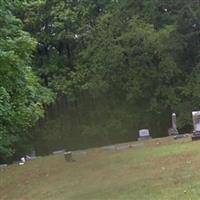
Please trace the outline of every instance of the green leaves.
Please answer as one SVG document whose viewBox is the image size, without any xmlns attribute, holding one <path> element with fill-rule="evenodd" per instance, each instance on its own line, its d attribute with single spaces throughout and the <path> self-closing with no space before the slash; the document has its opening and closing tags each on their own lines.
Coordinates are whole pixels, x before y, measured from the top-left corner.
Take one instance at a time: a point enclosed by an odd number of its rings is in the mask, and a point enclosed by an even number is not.
<svg viewBox="0 0 200 200">
<path fill-rule="evenodd" d="M 26 131 L 32 126 L 33 126 L 38 119 L 43 116 L 44 111 L 43 104 L 48 103 L 52 101 L 52 96 L 50 91 L 42 87 L 39 83 L 39 81 L 33 73 L 30 65 L 33 51 L 36 45 L 36 41 L 27 33 L 22 30 L 22 25 L 21 21 L 13 16 L 11 12 L 12 8 L 12 4 L 5 4 L 3 4 L 8 8 L 4 11 L 2 6 L 0 9 L 0 19 L 2 26 L 0 30 L 0 160 L 4 160 L 13 155 L 16 150 L 14 147 L 26 138 L 30 134 Z"/>
</svg>

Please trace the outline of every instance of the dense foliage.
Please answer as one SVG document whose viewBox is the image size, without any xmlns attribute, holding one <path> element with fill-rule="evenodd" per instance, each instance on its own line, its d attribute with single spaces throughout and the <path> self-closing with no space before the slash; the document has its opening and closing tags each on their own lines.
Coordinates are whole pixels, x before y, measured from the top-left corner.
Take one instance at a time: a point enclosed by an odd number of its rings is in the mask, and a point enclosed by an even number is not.
<svg viewBox="0 0 200 200">
<path fill-rule="evenodd" d="M 1 140 L 4 144 L 0 146 L 0 152 L 4 155 L 11 155 L 10 147 L 22 138 L 28 128 L 36 122 L 43 112 L 43 104 L 51 101 L 51 96 L 47 88 L 58 94 L 56 104 L 63 102 L 63 94 L 69 112 L 64 112 L 68 119 L 63 122 L 67 127 L 63 133 L 72 138 L 72 132 L 78 138 L 85 134 L 89 137 L 106 138 L 107 142 L 118 136 L 125 138 L 140 128 L 148 127 L 157 136 L 166 135 L 170 120 L 169 119 L 171 112 L 177 112 L 179 128 L 186 131 L 191 130 L 191 110 L 199 110 L 200 92 L 200 59 L 199 55 L 200 47 L 199 1 L 174 0 L 133 0 L 39 0 L 29 0 L 27 1 L 15 1 L 15 6 L 3 3 L 1 7 L 1 23 L 3 27 L 0 31 L 0 45 L 1 109 Z M 54 131 L 48 137 L 54 139 L 59 132 Z M 55 124 L 50 121 L 50 126 L 58 127 L 58 121 L 54 120 Z M 40 86 L 38 77 L 40 78 L 44 87 Z M 42 137 L 47 138 L 47 131 Z M 38 76 L 33 75 L 32 69 Z M 31 57 L 33 65 L 31 69 Z M 57 112 L 63 113 L 62 109 Z M 32 50 L 36 47 L 36 51 Z M 75 116 L 75 120 L 71 119 Z"/>
<path fill-rule="evenodd" d="M 1 1 L 0 8 L 0 22 L 1 26 L 0 33 L 0 159 L 6 159 L 12 156 L 17 150 L 16 146 L 23 145 L 27 138 L 27 132 L 28 128 L 35 124 L 36 121 L 42 116 L 44 111 L 43 104 L 51 101 L 52 97 L 51 93 L 45 88 L 40 85 L 37 77 L 32 73 L 31 64 L 32 53 L 36 45 L 36 41 L 26 32 L 22 30 L 23 26 L 20 20 L 13 16 L 11 11 L 12 5 L 5 2 Z"/>
</svg>

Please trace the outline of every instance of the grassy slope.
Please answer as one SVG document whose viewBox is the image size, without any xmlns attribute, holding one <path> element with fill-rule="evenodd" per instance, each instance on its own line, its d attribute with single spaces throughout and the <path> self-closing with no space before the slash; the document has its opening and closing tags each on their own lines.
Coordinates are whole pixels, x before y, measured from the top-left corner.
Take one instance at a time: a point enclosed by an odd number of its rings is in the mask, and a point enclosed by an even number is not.
<svg viewBox="0 0 200 200">
<path fill-rule="evenodd" d="M 200 142 L 191 142 L 189 138 L 175 141 L 171 138 L 164 139 L 158 139 L 145 142 L 145 146 L 122 151 L 105 151 L 98 149 L 90 150 L 87 155 L 76 157 L 76 162 L 70 163 L 66 163 L 62 156 L 50 156 L 33 161 L 23 166 L 18 166 L 14 165 L 10 166 L 5 170 L 0 172 L 0 199 L 3 200 L 91 200 L 168 200 L 182 199 L 180 200 L 190 199 L 195 200 L 200 198 Z"/>
</svg>

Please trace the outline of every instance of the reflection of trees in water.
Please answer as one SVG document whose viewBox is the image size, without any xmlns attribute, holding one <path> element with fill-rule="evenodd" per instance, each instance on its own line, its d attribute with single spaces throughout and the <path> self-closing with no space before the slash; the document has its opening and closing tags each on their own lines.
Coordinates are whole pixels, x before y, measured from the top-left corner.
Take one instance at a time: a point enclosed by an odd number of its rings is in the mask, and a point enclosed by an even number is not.
<svg viewBox="0 0 200 200">
<path fill-rule="evenodd" d="M 90 98 L 82 96 L 77 102 L 68 102 L 65 97 L 60 98 L 55 105 L 49 107 L 48 112 L 44 120 L 40 121 L 34 131 L 36 151 L 40 154 L 44 154 L 52 152 L 54 150 L 64 148 L 68 150 L 79 149 L 103 145 L 134 140 L 136 140 L 138 136 L 138 130 L 142 128 L 149 128 L 154 137 L 166 135 L 169 121 L 167 115 L 162 118 L 159 116 L 150 116 L 151 114 L 144 111 L 142 113 L 142 107 L 133 108 L 133 106 L 123 102 L 123 103 L 114 98 L 108 97 Z"/>
</svg>

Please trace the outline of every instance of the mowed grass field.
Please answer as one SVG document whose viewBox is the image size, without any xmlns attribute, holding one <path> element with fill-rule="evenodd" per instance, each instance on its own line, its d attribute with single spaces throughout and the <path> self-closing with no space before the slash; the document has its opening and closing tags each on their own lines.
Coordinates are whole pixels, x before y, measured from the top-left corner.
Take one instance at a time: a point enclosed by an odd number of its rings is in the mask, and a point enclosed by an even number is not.
<svg viewBox="0 0 200 200">
<path fill-rule="evenodd" d="M 56 156 L 50 156 L 39 158 L 22 166 L 12 165 L 5 169 L 0 171 L 0 199 L 3 200 L 174 200 L 178 199 L 185 200 L 200 200 L 200 141 L 192 142 L 190 138 L 175 140 L 171 137 L 151 140 L 145 142 L 143 147 L 134 147 L 126 150 L 110 151 L 100 149 L 90 149 L 86 155 L 75 155 L 76 162 L 66 163 L 62 155 Z"/>
</svg>

